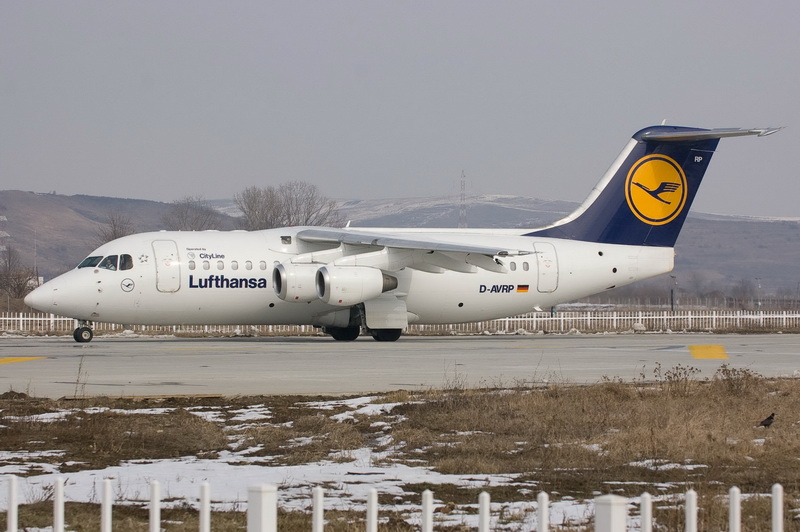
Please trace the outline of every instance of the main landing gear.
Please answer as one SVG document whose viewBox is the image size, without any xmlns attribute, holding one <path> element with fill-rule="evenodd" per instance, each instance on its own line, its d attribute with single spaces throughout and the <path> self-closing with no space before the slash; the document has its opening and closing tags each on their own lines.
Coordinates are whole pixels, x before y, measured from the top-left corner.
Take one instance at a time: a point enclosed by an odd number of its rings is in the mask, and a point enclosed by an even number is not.
<svg viewBox="0 0 800 532">
<path fill-rule="evenodd" d="M 339 341 L 354 341 L 359 337 L 361 330 L 361 326 L 350 326 L 346 327 L 324 327 L 323 332 L 330 334 L 333 339 Z M 382 342 L 393 342 L 398 340 L 402 333 L 402 329 L 374 329 L 366 331 L 377 341 Z"/>
<path fill-rule="evenodd" d="M 370 331 L 375 341 L 382 342 L 392 342 L 397 341 L 400 337 L 402 333 L 402 329 L 378 329 Z"/>
<path fill-rule="evenodd" d="M 93 331 L 89 326 L 89 322 L 83 320 L 79 320 L 79 326 L 74 330 L 73 335 L 74 340 L 79 343 L 83 343 L 90 342 L 93 338 Z"/>
<path fill-rule="evenodd" d="M 323 332 L 330 334 L 333 339 L 339 341 L 354 341 L 360 336 L 360 326 L 350 326 L 348 327 L 327 327 L 323 328 Z"/>
</svg>

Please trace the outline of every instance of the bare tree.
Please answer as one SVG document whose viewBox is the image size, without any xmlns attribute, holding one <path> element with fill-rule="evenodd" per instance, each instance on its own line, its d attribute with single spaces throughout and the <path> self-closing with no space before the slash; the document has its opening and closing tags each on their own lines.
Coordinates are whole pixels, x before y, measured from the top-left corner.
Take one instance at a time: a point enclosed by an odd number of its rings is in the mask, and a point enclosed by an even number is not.
<svg viewBox="0 0 800 532">
<path fill-rule="evenodd" d="M 220 214 L 201 196 L 187 196 L 182 199 L 174 201 L 170 206 L 169 211 L 161 217 L 161 221 L 165 228 L 169 230 L 191 231 L 192 230 L 198 231 L 210 229 L 220 229 L 222 224 Z"/>
<path fill-rule="evenodd" d="M 276 191 L 274 187 L 261 188 L 252 185 L 240 193 L 235 194 L 233 200 L 243 215 L 241 223 L 242 228 L 248 230 L 255 230 L 266 229 L 279 226 L 281 217 Z"/>
<path fill-rule="evenodd" d="M 323 197 L 316 185 L 298 181 L 293 181 L 274 187 L 249 187 L 242 192 L 234 195 L 234 201 L 243 214 L 242 228 L 249 230 L 256 230 L 287 226 L 310 225 L 340 225 L 342 221 L 337 209 L 336 201 Z"/>
<path fill-rule="evenodd" d="M 281 185 L 278 189 L 279 200 L 283 208 L 283 218 L 281 226 L 297 226 L 308 225 L 312 226 L 333 225 L 341 225 L 341 219 L 336 202 L 323 196 L 316 185 L 298 181 L 292 181 Z"/>
<path fill-rule="evenodd" d="M 741 278 L 731 289 L 731 295 L 739 299 L 752 299 L 756 294 L 756 286 L 753 280 L 746 278 Z"/>
<path fill-rule="evenodd" d="M 36 285 L 37 277 L 34 268 L 22 264 L 21 260 L 16 250 L 9 246 L 4 249 L 0 255 L 0 290 L 4 291 L 10 298 L 17 299 L 24 298 Z"/>
<path fill-rule="evenodd" d="M 701 270 L 693 270 L 689 276 L 688 285 L 692 293 L 696 296 L 700 297 L 707 291 L 707 287 L 708 283 L 706 273 Z"/>
<path fill-rule="evenodd" d="M 135 229 L 133 222 L 129 216 L 117 211 L 107 213 L 101 225 L 97 227 L 95 231 L 96 245 L 101 245 L 105 243 L 134 233 Z"/>
</svg>

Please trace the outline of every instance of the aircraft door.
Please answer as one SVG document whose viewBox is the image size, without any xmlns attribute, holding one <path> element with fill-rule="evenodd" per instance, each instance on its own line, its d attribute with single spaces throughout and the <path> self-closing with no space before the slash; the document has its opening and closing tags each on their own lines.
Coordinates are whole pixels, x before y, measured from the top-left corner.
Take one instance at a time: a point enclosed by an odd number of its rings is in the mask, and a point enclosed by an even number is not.
<svg viewBox="0 0 800 532">
<path fill-rule="evenodd" d="M 541 293 L 552 293 L 558 288 L 558 261 L 555 247 L 549 243 L 535 243 L 534 246 L 538 269 L 537 291 Z"/>
<path fill-rule="evenodd" d="M 152 244 L 155 257 L 157 286 L 158 292 L 173 293 L 179 290 L 181 282 L 180 267 L 180 263 L 177 244 L 171 240 L 154 240 Z"/>
</svg>

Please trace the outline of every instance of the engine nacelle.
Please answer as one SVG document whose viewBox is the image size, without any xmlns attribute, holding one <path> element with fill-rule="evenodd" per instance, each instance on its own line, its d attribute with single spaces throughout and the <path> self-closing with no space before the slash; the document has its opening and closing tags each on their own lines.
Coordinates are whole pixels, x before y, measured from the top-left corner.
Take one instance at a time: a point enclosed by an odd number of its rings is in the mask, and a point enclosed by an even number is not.
<svg viewBox="0 0 800 532">
<path fill-rule="evenodd" d="M 385 274 L 380 269 L 369 267 L 347 267 L 324 266 L 318 269 L 316 276 L 316 286 L 317 296 L 326 303 L 337 306 L 351 306 L 374 298 L 383 293 L 397 288 L 398 282 L 396 278 Z"/>
<path fill-rule="evenodd" d="M 315 277 L 319 266 L 311 264 L 279 264 L 274 267 L 272 277 L 274 290 L 276 294 L 280 299 L 291 302 L 307 302 L 317 299 L 317 293 L 315 285 Z"/>
</svg>

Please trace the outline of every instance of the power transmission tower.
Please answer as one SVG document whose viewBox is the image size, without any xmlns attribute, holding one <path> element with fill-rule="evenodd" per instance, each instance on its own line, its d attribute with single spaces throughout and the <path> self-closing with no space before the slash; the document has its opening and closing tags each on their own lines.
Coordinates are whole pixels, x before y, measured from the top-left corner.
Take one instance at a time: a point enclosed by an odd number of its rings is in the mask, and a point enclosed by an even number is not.
<svg viewBox="0 0 800 532">
<path fill-rule="evenodd" d="M 467 228 L 466 211 L 466 206 L 465 189 L 466 185 L 465 176 L 465 172 L 462 170 L 460 186 L 460 194 L 459 217 L 458 228 Z"/>
</svg>

